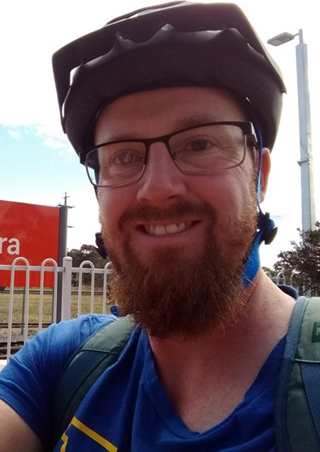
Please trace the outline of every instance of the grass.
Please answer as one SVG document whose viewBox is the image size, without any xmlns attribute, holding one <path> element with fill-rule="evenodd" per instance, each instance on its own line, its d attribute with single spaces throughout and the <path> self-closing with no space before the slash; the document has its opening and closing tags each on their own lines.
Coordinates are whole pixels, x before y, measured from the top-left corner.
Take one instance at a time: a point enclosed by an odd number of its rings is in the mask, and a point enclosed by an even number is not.
<svg viewBox="0 0 320 452">
<path fill-rule="evenodd" d="M 40 298 L 39 293 L 29 293 L 29 323 L 38 323 L 39 319 L 39 306 Z M 14 294 L 13 311 L 13 318 L 12 322 L 21 324 L 23 321 L 23 315 L 24 297 L 23 293 L 16 293 Z M 7 324 L 9 316 L 9 292 L 5 291 L 0 292 L 0 324 Z M 43 323 L 52 323 L 52 294 L 44 294 L 43 299 Z M 91 299 L 90 295 L 82 295 L 81 310 L 81 314 L 85 314 L 90 313 L 90 309 Z M 103 312 L 102 299 L 102 295 L 95 294 L 94 301 L 94 312 L 99 314 Z M 74 318 L 78 316 L 78 294 L 72 295 L 71 310 L 71 317 Z M 6 336 L 7 328 L 0 327 L 0 340 L 5 340 L 4 337 Z M 110 305 L 107 303 L 106 310 L 106 314 L 110 313 L 109 309 Z M 37 327 L 31 330 L 37 332 Z M 84 287 L 83 292 L 89 289 Z"/>
</svg>

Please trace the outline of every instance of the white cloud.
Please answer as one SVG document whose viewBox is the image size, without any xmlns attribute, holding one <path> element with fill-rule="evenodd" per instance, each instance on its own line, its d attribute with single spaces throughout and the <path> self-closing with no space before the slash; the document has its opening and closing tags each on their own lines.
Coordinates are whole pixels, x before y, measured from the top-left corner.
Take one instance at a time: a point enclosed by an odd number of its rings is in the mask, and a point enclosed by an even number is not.
<svg viewBox="0 0 320 452">
<path fill-rule="evenodd" d="M 20 140 L 22 135 L 21 136 L 21 132 L 17 130 L 9 129 L 7 131 L 10 136 L 14 139 L 16 140 Z"/>
<path fill-rule="evenodd" d="M 64 149 L 67 147 L 69 147 L 67 142 L 66 141 L 51 137 L 47 137 L 44 141 L 43 144 L 48 147 L 54 149 Z"/>
</svg>

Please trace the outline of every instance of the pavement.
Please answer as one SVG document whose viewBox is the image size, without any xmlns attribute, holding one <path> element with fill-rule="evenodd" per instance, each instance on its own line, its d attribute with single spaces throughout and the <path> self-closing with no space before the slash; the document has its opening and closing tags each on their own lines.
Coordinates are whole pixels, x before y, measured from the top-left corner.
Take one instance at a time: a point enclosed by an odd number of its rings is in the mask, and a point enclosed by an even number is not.
<svg viewBox="0 0 320 452">
<path fill-rule="evenodd" d="M 4 368 L 7 363 L 7 361 L 5 360 L 0 359 L 0 371 Z"/>
</svg>

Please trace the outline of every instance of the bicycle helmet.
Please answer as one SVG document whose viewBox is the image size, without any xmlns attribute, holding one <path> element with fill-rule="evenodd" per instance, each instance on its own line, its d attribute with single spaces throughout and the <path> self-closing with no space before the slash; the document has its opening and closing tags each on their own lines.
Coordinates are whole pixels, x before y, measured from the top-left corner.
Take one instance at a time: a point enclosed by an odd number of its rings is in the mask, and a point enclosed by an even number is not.
<svg viewBox="0 0 320 452">
<path fill-rule="evenodd" d="M 282 94 L 286 90 L 279 70 L 252 27 L 238 6 L 220 3 L 204 4 L 184 1 L 160 5 L 138 10 L 113 20 L 101 29 L 77 39 L 56 52 L 53 57 L 53 67 L 63 129 L 78 154 L 91 145 L 92 129 L 95 117 L 100 110 L 114 100 L 129 93 L 162 87 L 177 86 L 217 86 L 229 89 L 249 108 L 259 125 L 265 146 L 272 148 L 276 137 L 282 106 Z"/>
</svg>

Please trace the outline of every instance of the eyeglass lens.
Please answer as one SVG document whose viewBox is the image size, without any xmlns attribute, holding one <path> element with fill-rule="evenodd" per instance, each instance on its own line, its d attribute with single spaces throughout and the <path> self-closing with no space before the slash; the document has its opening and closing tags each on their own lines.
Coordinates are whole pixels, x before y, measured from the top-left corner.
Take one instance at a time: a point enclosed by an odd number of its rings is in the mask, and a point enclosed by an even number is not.
<svg viewBox="0 0 320 452">
<path fill-rule="evenodd" d="M 177 167 L 184 173 L 197 174 L 222 171 L 240 165 L 245 157 L 245 141 L 242 128 L 236 125 L 222 124 L 212 124 L 192 128 L 158 140 L 165 143 Z M 90 180 L 94 185 L 105 186 L 116 186 L 129 184 L 140 179 L 145 169 L 148 147 L 148 140 L 143 141 L 128 141 L 109 143 L 99 146 L 94 150 L 88 153 L 86 159 L 86 166 Z M 97 182 L 97 173 L 100 177 Z"/>
</svg>

